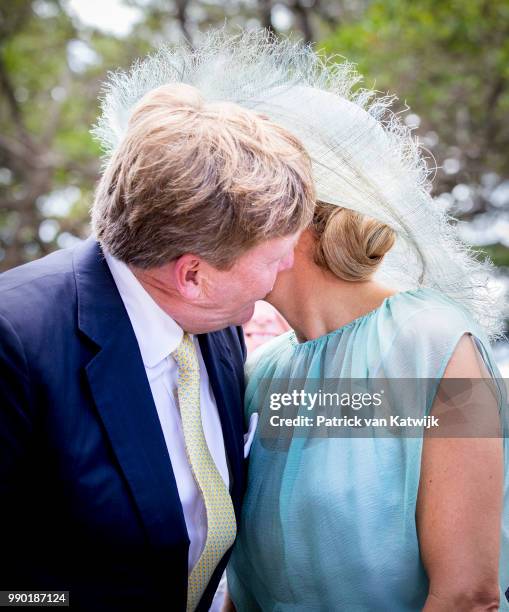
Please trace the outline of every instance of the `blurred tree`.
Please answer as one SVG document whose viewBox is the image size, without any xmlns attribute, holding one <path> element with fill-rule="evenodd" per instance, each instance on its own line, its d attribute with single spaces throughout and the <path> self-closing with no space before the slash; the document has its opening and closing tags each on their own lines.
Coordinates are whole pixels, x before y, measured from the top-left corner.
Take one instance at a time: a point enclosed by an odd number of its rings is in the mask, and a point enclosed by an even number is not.
<svg viewBox="0 0 509 612">
<path fill-rule="evenodd" d="M 444 200 L 444 204 L 452 204 L 454 213 L 465 218 L 495 208 L 509 208 L 509 189 L 505 190 L 505 198 L 491 198 L 495 189 L 509 179 L 509 124 L 507 120 L 509 108 L 509 3 L 505 0 L 375 0 L 366 10 L 363 16 L 355 22 L 344 24 L 322 44 L 324 51 L 338 53 L 357 63 L 368 84 L 380 90 L 400 94 L 400 108 L 407 102 L 413 111 L 406 119 L 409 124 L 416 127 L 423 144 L 428 147 L 436 158 L 440 167 L 435 182 L 435 193 L 452 192 L 452 197 Z M 464 187 L 453 192 L 458 183 Z"/>
<path fill-rule="evenodd" d="M 97 33 L 79 32 L 58 1 L 30 2 L 26 0 L 17 0 L 0 8 L 0 134 L 0 265 L 5 269 L 70 243 L 73 237 L 86 233 L 86 220 L 91 191 L 99 169 L 99 149 L 89 134 L 89 125 L 95 121 L 99 81 L 106 69 L 116 67 L 119 57 L 126 61 L 133 59 L 128 45 L 110 45 L 111 40 Z M 87 40 L 94 38 L 95 51 Z"/>
</svg>

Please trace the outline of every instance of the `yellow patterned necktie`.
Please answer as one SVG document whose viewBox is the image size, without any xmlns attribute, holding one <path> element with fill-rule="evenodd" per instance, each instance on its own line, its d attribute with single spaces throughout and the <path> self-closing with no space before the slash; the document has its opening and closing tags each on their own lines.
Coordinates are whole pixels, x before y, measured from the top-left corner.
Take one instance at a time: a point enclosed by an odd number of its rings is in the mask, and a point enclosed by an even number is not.
<svg viewBox="0 0 509 612">
<path fill-rule="evenodd" d="M 207 535 L 203 550 L 189 577 L 188 584 L 187 612 L 194 612 L 218 563 L 234 542 L 236 534 L 236 523 L 234 510 L 230 494 L 214 462 L 206 442 L 201 419 L 199 365 L 197 353 L 192 338 L 185 332 L 183 338 L 173 355 L 178 367 L 178 397 L 187 456 L 194 477 L 203 498 L 207 517 Z"/>
</svg>

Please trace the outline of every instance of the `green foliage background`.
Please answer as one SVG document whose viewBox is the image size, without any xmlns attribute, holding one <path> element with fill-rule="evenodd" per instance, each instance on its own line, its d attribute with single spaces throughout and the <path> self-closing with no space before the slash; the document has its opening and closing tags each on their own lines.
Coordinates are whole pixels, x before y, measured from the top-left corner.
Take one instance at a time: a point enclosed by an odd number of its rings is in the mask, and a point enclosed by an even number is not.
<svg viewBox="0 0 509 612">
<path fill-rule="evenodd" d="M 124 0 L 125 4 L 139 10 L 142 17 L 127 36 L 122 38 L 82 23 L 73 15 L 66 0 L 13 0 L 0 7 L 0 271 L 40 256 L 88 234 L 88 213 L 100 167 L 100 150 L 88 131 L 97 118 L 99 86 L 108 71 L 127 66 L 162 43 L 184 38 L 191 43 L 209 27 L 268 26 L 278 33 L 301 37 L 316 44 L 319 50 L 357 63 L 366 86 L 397 95 L 396 111 L 410 107 L 417 134 L 430 152 L 429 162 L 438 167 L 433 186 L 434 195 L 447 194 L 444 203 L 455 217 L 468 224 L 484 218 L 484 224 L 497 229 L 478 241 L 503 272 L 509 265 L 509 229 L 509 181 L 509 60 L 509 5 L 506 0 L 410 0 L 342 1 L 313 0 L 285 2 L 230 0 L 224 2 L 143 0 Z M 504 183 L 507 196 L 493 200 L 495 189 L 503 194 Z M 286 23 L 275 17 L 283 11 Z M 104 0 L 103 10 L 108 12 L 109 0 Z"/>
</svg>

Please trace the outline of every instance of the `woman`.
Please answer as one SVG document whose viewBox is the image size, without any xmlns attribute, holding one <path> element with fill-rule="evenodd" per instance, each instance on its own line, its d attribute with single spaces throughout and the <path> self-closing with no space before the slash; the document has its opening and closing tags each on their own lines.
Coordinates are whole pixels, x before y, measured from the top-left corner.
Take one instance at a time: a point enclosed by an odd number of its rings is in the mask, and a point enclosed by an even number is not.
<svg viewBox="0 0 509 612">
<path fill-rule="evenodd" d="M 365 91 L 351 93 L 356 78 L 348 66 L 337 67 L 318 60 L 310 50 L 278 47 L 279 84 L 257 105 L 260 110 L 296 133 L 311 154 L 319 200 L 312 225 L 304 232 L 296 250 L 294 268 L 281 274 L 268 299 L 294 328 L 254 352 L 247 365 L 246 426 L 254 412 L 260 413 L 260 423 L 250 450 L 248 482 L 239 534 L 227 577 L 232 598 L 238 611 L 343 610 L 347 612 L 427 610 L 439 611 L 508 609 L 509 566 L 508 481 L 502 470 L 507 452 L 506 422 L 500 424 L 505 437 L 496 434 L 501 409 L 505 406 L 504 392 L 488 339 L 498 333 L 501 309 L 490 289 L 486 272 L 458 240 L 445 212 L 427 195 L 425 162 L 408 129 L 389 111 L 390 100 Z M 295 424 L 280 427 L 270 400 L 273 390 L 316 393 L 324 383 L 336 381 L 339 389 L 351 379 L 365 381 L 367 388 L 382 379 L 392 390 L 391 413 L 443 418 L 447 437 L 424 435 L 423 429 L 399 435 L 367 428 L 360 432 L 321 432 Z M 467 415 L 463 392 L 450 395 L 454 380 L 487 381 Z M 283 416 L 308 416 L 310 410 L 292 407 Z M 470 424 L 470 429 L 458 428 L 458 411 Z"/>
<path fill-rule="evenodd" d="M 507 609 L 498 581 L 502 495 L 502 440 L 498 438 L 402 438 L 294 437 L 288 442 L 284 430 L 276 441 L 266 430 L 265 440 L 259 430 L 251 446 L 248 485 L 237 544 L 231 561 L 228 582 L 237 610 L 392 610 L 488 610 Z M 372 279 L 372 274 L 394 241 L 394 232 L 382 224 L 345 209 L 319 203 L 313 226 L 303 234 L 296 250 L 294 268 L 281 274 L 269 298 L 294 328 L 259 349 L 249 361 L 245 416 L 268 409 L 257 393 L 261 380 L 306 379 L 312 383 L 301 388 L 314 390 L 314 379 L 410 378 L 479 378 L 497 373 L 485 334 L 464 309 L 434 290 L 423 288 L 398 293 Z M 506 547 L 500 569 L 502 585 L 509 586 Z M 424 414 L 431 394 L 416 398 L 415 409 Z M 507 521 L 502 535 L 507 546 Z"/>
</svg>

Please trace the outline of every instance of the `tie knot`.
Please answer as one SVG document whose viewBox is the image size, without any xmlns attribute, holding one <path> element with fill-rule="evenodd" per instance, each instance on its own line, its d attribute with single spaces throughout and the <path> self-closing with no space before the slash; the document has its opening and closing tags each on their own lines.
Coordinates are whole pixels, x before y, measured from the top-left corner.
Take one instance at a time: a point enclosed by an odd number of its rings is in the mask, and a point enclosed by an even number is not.
<svg viewBox="0 0 509 612">
<path fill-rule="evenodd" d="M 187 332 L 185 332 L 179 345 L 172 354 L 178 366 L 179 370 L 191 370 L 198 371 L 199 367 L 198 358 L 195 346 L 193 340 Z"/>
</svg>

